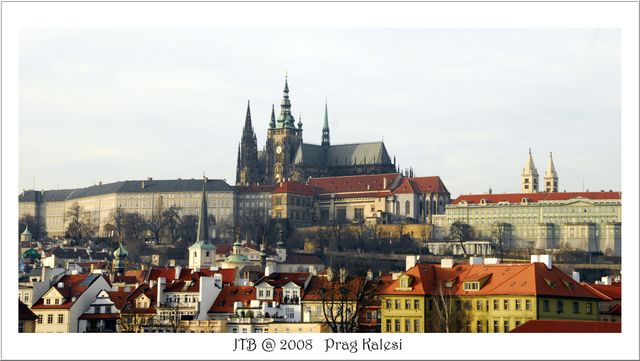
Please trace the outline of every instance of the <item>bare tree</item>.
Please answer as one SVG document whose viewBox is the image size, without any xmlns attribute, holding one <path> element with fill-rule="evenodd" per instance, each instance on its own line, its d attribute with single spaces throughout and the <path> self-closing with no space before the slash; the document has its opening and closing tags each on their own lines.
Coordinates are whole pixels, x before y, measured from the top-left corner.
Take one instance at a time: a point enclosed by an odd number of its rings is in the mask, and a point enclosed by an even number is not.
<svg viewBox="0 0 640 361">
<path fill-rule="evenodd" d="M 116 234 L 118 241 L 123 241 L 124 236 L 125 220 L 127 212 L 120 206 L 117 207 L 110 212 L 109 219 L 114 231 Z"/>
<path fill-rule="evenodd" d="M 508 223 L 500 222 L 494 222 L 492 226 L 491 236 L 498 247 L 499 252 L 502 263 L 504 260 L 504 243 L 510 239 L 510 226 Z"/>
<path fill-rule="evenodd" d="M 69 237 L 75 240 L 82 240 L 93 235 L 95 230 L 95 228 L 90 219 L 90 213 L 76 203 L 75 203 L 65 212 L 65 217 L 67 221 L 67 227 L 66 231 Z"/>
<path fill-rule="evenodd" d="M 349 333 L 358 331 L 358 317 L 365 305 L 365 295 L 366 277 L 360 276 L 349 276 L 346 268 L 340 267 L 338 275 L 333 275 L 331 267 L 321 281 L 320 293 L 322 301 L 322 309 L 324 318 L 326 323 L 334 333 Z"/>
<path fill-rule="evenodd" d="M 458 240 L 463 252 L 463 253 L 466 258 L 467 254 L 466 249 L 464 244 L 472 238 L 472 231 L 471 226 L 465 223 L 459 221 L 455 221 L 450 227 L 450 234 L 451 238 Z"/>
<path fill-rule="evenodd" d="M 456 281 L 444 281 L 438 283 L 438 289 L 436 293 L 431 296 L 428 302 L 432 302 L 433 307 L 433 311 L 431 319 L 432 323 L 432 327 L 435 332 L 448 333 L 458 333 L 464 331 L 464 324 L 466 308 L 461 299 L 455 295 L 455 283 L 451 287 L 447 287 L 446 283 Z"/>
<path fill-rule="evenodd" d="M 149 216 L 145 217 L 144 220 L 147 229 L 153 237 L 156 244 L 159 244 L 163 232 L 166 228 L 165 218 L 163 216 L 163 205 L 162 198 L 160 198 Z"/>
<path fill-rule="evenodd" d="M 176 242 L 177 236 L 177 232 L 178 226 L 181 220 L 180 216 L 180 212 L 181 208 L 173 205 L 168 208 L 162 212 L 163 223 L 170 234 L 172 244 Z"/>
</svg>

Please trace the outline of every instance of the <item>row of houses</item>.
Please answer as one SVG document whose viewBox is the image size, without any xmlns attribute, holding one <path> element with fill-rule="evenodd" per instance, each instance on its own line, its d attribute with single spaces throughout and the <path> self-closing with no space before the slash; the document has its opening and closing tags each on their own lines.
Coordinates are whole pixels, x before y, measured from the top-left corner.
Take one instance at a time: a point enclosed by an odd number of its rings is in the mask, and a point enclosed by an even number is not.
<svg viewBox="0 0 640 361">
<path fill-rule="evenodd" d="M 322 273 L 300 272 L 266 272 L 253 283 L 242 278 L 238 268 L 200 268 L 167 267 L 127 271 L 119 275 L 107 277 L 97 269 L 91 273 L 45 270 L 42 279 L 36 278 L 23 282 L 33 285 L 49 284 L 41 295 L 30 293 L 30 300 L 35 300 L 29 308 L 25 303 L 24 293 L 20 294 L 20 304 L 35 314 L 35 332 L 184 332 L 188 333 L 215 332 L 244 333 L 345 332 L 421 332 L 509 332 L 532 320 L 599 321 L 620 322 L 621 308 L 621 283 L 607 279 L 599 284 L 587 284 L 567 275 L 551 264 L 550 257 L 541 256 L 526 264 L 499 264 L 496 259 L 471 258 L 463 264 L 447 258 L 439 264 L 416 263 L 416 258 L 408 259 L 406 271 L 392 274 L 349 274 L 345 269 L 335 270 L 328 268 Z M 25 332 L 31 328 L 26 318 L 19 328 Z"/>
</svg>

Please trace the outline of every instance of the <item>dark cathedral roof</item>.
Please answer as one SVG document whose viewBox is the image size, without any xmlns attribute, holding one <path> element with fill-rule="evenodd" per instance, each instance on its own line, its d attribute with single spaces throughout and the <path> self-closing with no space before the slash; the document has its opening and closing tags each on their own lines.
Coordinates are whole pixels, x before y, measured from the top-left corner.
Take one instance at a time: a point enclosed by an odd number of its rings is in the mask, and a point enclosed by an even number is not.
<svg viewBox="0 0 640 361">
<path fill-rule="evenodd" d="M 60 201 L 71 199 L 114 193 L 144 193 L 167 192 L 181 192 L 185 191 L 198 192 L 202 192 L 203 179 L 178 179 L 176 180 L 142 180 L 122 181 L 100 185 L 96 185 L 84 188 L 56 190 L 35 191 L 31 190 L 23 192 L 19 197 L 19 202 L 27 202 L 36 200 L 36 193 L 39 193 L 38 199 L 42 201 Z M 232 187 L 223 180 L 213 179 L 208 179 L 206 186 L 206 192 L 233 192 Z"/>
<path fill-rule="evenodd" d="M 334 166 L 347 166 L 357 164 L 392 164 L 383 141 L 378 142 L 358 143 L 334 145 L 329 146 L 326 150 L 322 146 L 310 144 L 302 143 L 298 149 L 294 157 L 294 164 L 304 164 L 310 166 L 317 165 L 333 167 Z"/>
</svg>

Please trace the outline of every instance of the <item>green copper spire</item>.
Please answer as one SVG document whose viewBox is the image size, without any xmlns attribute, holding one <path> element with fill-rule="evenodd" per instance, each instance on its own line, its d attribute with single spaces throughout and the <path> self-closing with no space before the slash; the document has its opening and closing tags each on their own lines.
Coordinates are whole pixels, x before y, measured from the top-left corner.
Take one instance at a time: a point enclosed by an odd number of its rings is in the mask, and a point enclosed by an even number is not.
<svg viewBox="0 0 640 361">
<path fill-rule="evenodd" d="M 281 103 L 281 111 L 279 116 L 277 120 L 277 128 L 291 128 L 295 129 L 295 121 L 291 113 L 291 104 L 289 98 L 289 94 L 288 79 L 289 78 L 285 77 L 285 84 L 283 97 Z"/>
<path fill-rule="evenodd" d="M 325 101 L 325 108 L 324 119 L 324 123 L 322 131 L 322 141 L 321 145 L 324 147 L 329 147 L 330 145 L 330 136 L 328 120 L 328 109 L 326 99 Z"/>
<path fill-rule="evenodd" d="M 208 243 L 209 241 L 208 212 L 207 210 L 206 191 L 206 184 L 207 180 L 205 177 L 203 187 L 201 203 L 199 215 L 199 219 L 197 233 L 196 242 L 203 242 Z"/>
</svg>

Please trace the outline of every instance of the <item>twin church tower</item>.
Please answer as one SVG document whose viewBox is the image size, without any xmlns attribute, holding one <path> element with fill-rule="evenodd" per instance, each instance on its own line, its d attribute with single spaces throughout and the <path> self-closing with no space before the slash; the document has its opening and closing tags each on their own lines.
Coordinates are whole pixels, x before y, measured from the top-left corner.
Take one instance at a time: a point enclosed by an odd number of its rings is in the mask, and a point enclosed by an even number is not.
<svg viewBox="0 0 640 361">
<path fill-rule="evenodd" d="M 301 119 L 296 120 L 292 114 L 288 81 L 285 77 L 284 93 L 280 105 L 280 112 L 276 119 L 275 106 L 272 106 L 271 115 L 267 132 L 267 139 L 263 149 L 259 151 L 257 139 L 252 123 L 250 108 L 248 103 L 241 141 L 238 147 L 236 174 L 236 185 L 244 186 L 264 184 L 275 184 L 285 181 L 302 181 L 310 177 L 342 176 L 351 175 L 392 173 L 397 171 L 395 160 L 391 161 L 383 141 L 375 142 L 331 145 L 327 104 L 325 102 L 324 122 L 320 145 L 303 143 L 303 124 Z"/>
<path fill-rule="evenodd" d="M 521 193 L 537 193 L 539 185 L 539 177 L 532 158 L 531 149 L 529 149 L 529 154 L 521 175 Z M 558 192 L 558 175 L 555 168 L 551 152 L 544 177 L 544 184 L 543 186 L 544 192 Z"/>
</svg>

